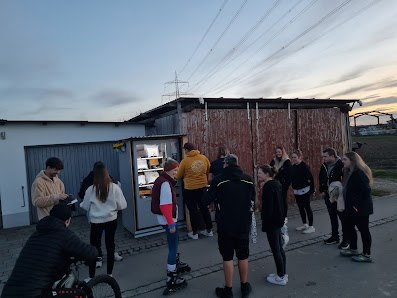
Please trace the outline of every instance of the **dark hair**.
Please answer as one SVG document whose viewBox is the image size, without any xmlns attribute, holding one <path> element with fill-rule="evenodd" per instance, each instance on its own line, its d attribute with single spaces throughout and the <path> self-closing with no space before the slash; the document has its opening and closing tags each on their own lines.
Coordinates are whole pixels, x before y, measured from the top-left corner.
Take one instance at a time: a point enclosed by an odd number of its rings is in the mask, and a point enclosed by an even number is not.
<svg viewBox="0 0 397 298">
<path fill-rule="evenodd" d="M 52 168 L 56 168 L 58 170 L 62 170 L 64 167 L 63 163 L 59 158 L 53 157 L 51 157 L 47 159 L 46 164 L 46 168 L 48 167 Z"/>
<path fill-rule="evenodd" d="M 266 174 L 266 173 L 269 174 L 270 177 L 274 177 L 278 172 L 277 168 L 273 167 L 269 166 L 271 165 L 266 164 L 262 166 L 259 168 L 263 171 L 262 172 Z"/>
<path fill-rule="evenodd" d="M 105 166 L 104 163 L 100 161 L 96 161 L 94 164 L 93 169 L 94 171 L 96 167 L 101 166 Z"/>
<path fill-rule="evenodd" d="M 233 166 L 238 165 L 238 157 L 236 155 L 232 154 L 228 154 L 225 156 L 224 163 L 225 163 L 229 166 Z"/>
<path fill-rule="evenodd" d="M 98 165 L 94 170 L 93 188 L 95 188 L 96 198 L 103 202 L 106 202 L 109 192 L 109 186 L 112 182 L 107 170 L 104 165 Z"/>
<path fill-rule="evenodd" d="M 297 149 L 293 151 L 291 155 L 294 154 L 295 154 L 299 157 L 297 158 L 302 158 L 303 154 L 302 156 L 302 151 L 299 149 Z"/>
<path fill-rule="evenodd" d="M 230 154 L 229 148 L 228 150 L 226 147 L 219 147 L 218 150 L 217 158 L 221 158 L 221 156 L 227 156 L 225 155 Z"/>
<path fill-rule="evenodd" d="M 323 153 L 328 153 L 329 156 L 333 156 L 336 157 L 337 155 L 336 150 L 333 148 L 328 148 L 324 150 L 323 149 Z"/>
</svg>

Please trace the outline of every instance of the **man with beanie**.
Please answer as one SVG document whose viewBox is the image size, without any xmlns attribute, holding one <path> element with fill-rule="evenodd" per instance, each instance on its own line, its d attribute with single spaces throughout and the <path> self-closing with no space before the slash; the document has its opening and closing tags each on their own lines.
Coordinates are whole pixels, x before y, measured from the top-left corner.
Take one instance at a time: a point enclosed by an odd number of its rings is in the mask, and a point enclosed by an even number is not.
<svg viewBox="0 0 397 298">
<path fill-rule="evenodd" d="M 64 166 L 61 160 L 55 157 L 52 157 L 46 160 L 46 169 L 41 171 L 36 177 L 36 178 L 32 185 L 31 193 L 32 201 L 33 205 L 37 208 L 38 219 L 40 220 L 44 217 L 49 215 L 50 210 L 52 209 L 54 205 L 58 204 L 60 200 L 63 200 L 69 196 L 65 192 L 65 188 L 63 183 L 57 176 L 64 167 Z"/>
<path fill-rule="evenodd" d="M 192 232 L 188 232 L 188 236 L 193 239 L 198 239 L 198 233 L 200 222 L 198 207 L 205 221 L 206 230 L 200 232 L 202 235 L 210 237 L 213 236 L 212 229 L 212 223 L 210 214 L 207 205 L 204 204 L 203 199 L 203 195 L 207 185 L 210 163 L 208 159 L 197 150 L 195 150 L 195 146 L 191 143 L 185 143 L 184 146 L 186 158 L 181 161 L 178 171 L 174 178 L 179 179 L 184 177 L 184 182 L 183 197 L 190 214 L 190 218 L 192 227 Z"/>
<path fill-rule="evenodd" d="M 332 234 L 330 238 L 324 241 L 325 244 L 339 244 L 339 231 L 338 217 L 341 222 L 343 235 L 343 240 L 339 247 L 341 249 L 349 249 L 349 242 L 346 236 L 344 225 L 344 212 L 339 212 L 337 209 L 337 202 L 331 202 L 329 196 L 329 187 L 331 183 L 336 181 L 341 182 L 343 177 L 343 169 L 344 165 L 339 156 L 337 156 L 336 150 L 332 148 L 328 148 L 323 151 L 322 155 L 323 159 L 323 163 L 320 170 L 319 177 L 319 190 L 324 200 L 327 207 L 331 223 L 332 230 Z"/>
<path fill-rule="evenodd" d="M 244 173 L 238 165 L 238 157 L 232 154 L 228 154 L 224 160 L 224 167 L 223 172 L 215 177 L 211 183 L 209 191 L 209 203 L 215 202 L 217 228 L 218 234 L 218 245 L 221 256 L 222 254 L 225 280 L 225 287 L 220 287 L 216 288 L 216 295 L 219 297 L 233 297 L 232 288 L 234 266 L 233 261 L 234 251 L 238 260 L 238 267 L 240 276 L 242 297 L 248 297 L 252 290 L 251 285 L 247 282 L 248 268 L 249 244 L 249 236 L 252 220 L 252 209 L 254 205 L 256 196 L 254 183 L 252 177 Z"/>
<path fill-rule="evenodd" d="M 17 260 L 11 275 L 2 292 L 2 298 L 9 297 L 53 297 L 51 286 L 65 274 L 70 264 L 68 259 L 71 257 L 85 261 L 89 264 L 94 264 L 99 252 L 95 247 L 85 243 L 76 236 L 73 232 L 68 229 L 71 219 L 71 207 L 65 204 L 57 204 L 51 209 L 50 214 L 39 221 L 36 228 L 37 231 L 32 234 L 24 246 Z M 69 295 L 74 294 L 70 297 L 85 297 L 81 290 L 75 289 L 69 289 Z M 57 293 L 56 297 L 68 297 L 66 293 Z"/>
</svg>

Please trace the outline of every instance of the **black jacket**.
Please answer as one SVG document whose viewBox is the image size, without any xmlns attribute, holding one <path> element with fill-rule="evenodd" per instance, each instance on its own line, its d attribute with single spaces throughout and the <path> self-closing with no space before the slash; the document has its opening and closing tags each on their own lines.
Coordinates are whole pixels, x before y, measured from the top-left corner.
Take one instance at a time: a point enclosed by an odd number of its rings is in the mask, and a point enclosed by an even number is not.
<svg viewBox="0 0 397 298">
<path fill-rule="evenodd" d="M 346 189 L 345 207 L 345 211 L 346 215 L 357 216 L 367 216 L 373 213 L 373 204 L 371 196 L 371 188 L 369 184 L 369 180 L 363 171 L 357 169 L 352 172 L 350 177 L 347 182 Z"/>
<path fill-rule="evenodd" d="M 292 165 L 290 160 L 288 159 L 286 159 L 283 164 L 283 165 L 279 170 L 278 168 L 278 172 L 274 179 L 278 180 L 281 183 L 283 191 L 284 190 L 288 190 L 288 189 L 291 184 Z M 273 159 L 270 164 L 270 165 L 272 168 L 275 164 L 275 159 Z"/>
<path fill-rule="evenodd" d="M 30 236 L 22 250 L 17 260 L 14 268 L 3 290 L 1 297 L 41 297 L 45 296 L 52 286 L 54 282 L 62 278 L 66 271 L 69 265 L 69 257 L 74 257 L 78 259 L 87 261 L 89 264 L 95 262 L 98 255 L 98 251 L 95 247 L 85 243 L 66 227 L 64 221 L 52 216 L 48 216 L 40 220 L 36 227 L 37 231 Z"/>
<path fill-rule="evenodd" d="M 262 226 L 262 232 L 268 232 L 280 228 L 284 225 L 284 210 L 281 196 L 282 186 L 278 180 L 271 180 L 264 184 L 262 192 L 262 208 L 261 212 Z"/>
<path fill-rule="evenodd" d="M 319 189 L 320 193 L 324 193 L 328 194 L 328 189 L 330 184 L 335 181 L 342 181 L 343 173 L 343 166 L 344 168 L 343 162 L 339 158 L 332 170 L 328 174 L 328 168 L 326 164 L 324 163 L 322 164 L 319 175 Z"/>
<path fill-rule="evenodd" d="M 310 194 L 314 193 L 314 182 L 312 174 L 310 170 L 310 168 L 306 163 L 302 161 L 300 164 L 292 166 L 291 181 L 292 179 L 292 188 L 296 190 L 302 189 L 308 186 L 310 186 L 310 190 L 309 192 Z"/>
<path fill-rule="evenodd" d="M 226 234 L 230 236 L 242 239 L 248 239 L 252 220 L 252 211 L 251 207 L 255 201 L 255 189 L 252 177 L 246 174 L 237 166 L 227 166 L 222 172 L 214 178 L 209 189 L 209 192 L 207 204 L 215 201 L 216 213 L 216 219 L 218 232 Z"/>
<path fill-rule="evenodd" d="M 85 177 L 81 185 L 78 195 L 80 199 L 84 199 L 85 193 L 88 188 L 93 185 L 94 173 L 94 171 L 91 171 L 86 178 Z M 113 183 L 114 182 L 115 182 L 111 176 L 110 177 Z"/>
</svg>

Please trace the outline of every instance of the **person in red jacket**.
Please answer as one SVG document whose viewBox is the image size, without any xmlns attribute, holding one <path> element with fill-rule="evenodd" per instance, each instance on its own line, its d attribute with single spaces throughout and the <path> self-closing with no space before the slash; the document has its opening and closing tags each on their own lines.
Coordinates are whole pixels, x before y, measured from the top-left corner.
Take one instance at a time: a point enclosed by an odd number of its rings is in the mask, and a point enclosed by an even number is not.
<svg viewBox="0 0 397 298">
<path fill-rule="evenodd" d="M 163 294 L 167 294 L 188 286 L 186 280 L 178 276 L 178 273 L 186 272 L 191 270 L 187 264 L 179 261 L 178 247 L 179 237 L 179 232 L 177 223 L 178 213 L 177 199 L 174 188 L 177 182 L 174 178 L 179 166 L 178 162 L 172 159 L 167 159 L 164 164 L 164 170 L 156 180 L 153 187 L 152 192 L 151 210 L 157 217 L 158 222 L 166 230 L 169 252 L 168 256 L 167 275 L 167 286 Z"/>
</svg>

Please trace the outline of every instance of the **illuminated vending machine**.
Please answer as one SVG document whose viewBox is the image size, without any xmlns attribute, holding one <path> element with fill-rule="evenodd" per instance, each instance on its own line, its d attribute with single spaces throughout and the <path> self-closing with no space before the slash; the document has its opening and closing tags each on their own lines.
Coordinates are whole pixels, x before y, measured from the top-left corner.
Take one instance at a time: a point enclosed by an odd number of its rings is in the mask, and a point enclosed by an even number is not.
<svg viewBox="0 0 397 298">
<path fill-rule="evenodd" d="M 163 163 L 168 158 L 172 158 L 180 162 L 182 157 L 181 150 L 182 136 L 173 136 L 162 136 L 135 138 L 124 140 L 125 147 L 125 151 L 120 153 L 119 157 L 121 186 L 128 205 L 126 210 L 123 210 L 122 219 L 124 227 L 132 233 L 136 237 L 140 237 L 161 232 L 164 230 L 158 223 L 156 215 L 151 213 L 151 195 L 154 182 L 163 170 Z M 178 202 L 178 221 L 185 221 L 185 216 L 182 198 L 182 182 L 180 179 L 175 187 L 175 191 Z"/>
</svg>

